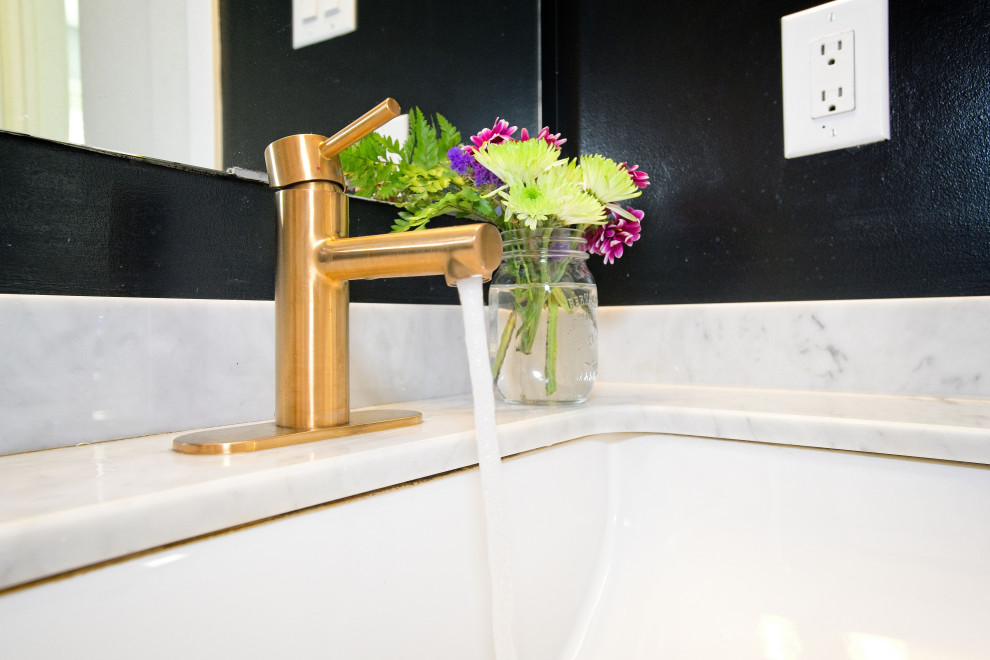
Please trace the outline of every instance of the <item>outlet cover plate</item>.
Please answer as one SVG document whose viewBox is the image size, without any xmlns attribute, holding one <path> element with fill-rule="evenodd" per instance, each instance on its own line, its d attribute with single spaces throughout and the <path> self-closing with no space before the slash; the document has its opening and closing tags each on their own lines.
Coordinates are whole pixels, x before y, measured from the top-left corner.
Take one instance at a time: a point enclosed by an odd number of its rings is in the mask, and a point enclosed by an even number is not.
<svg viewBox="0 0 990 660">
<path fill-rule="evenodd" d="M 890 139 L 888 51 L 888 0 L 836 0 L 781 18 L 781 37 L 784 144 L 784 158 L 792 158 L 852 147 Z M 837 110 L 815 118 L 821 111 L 811 103 L 817 90 L 812 89 L 814 45 L 850 31 L 854 33 L 854 106 L 851 110 L 840 106 Z"/>
<path fill-rule="evenodd" d="M 293 49 L 297 49 L 352 32 L 356 30 L 356 0 L 292 0 L 292 31 Z"/>
</svg>

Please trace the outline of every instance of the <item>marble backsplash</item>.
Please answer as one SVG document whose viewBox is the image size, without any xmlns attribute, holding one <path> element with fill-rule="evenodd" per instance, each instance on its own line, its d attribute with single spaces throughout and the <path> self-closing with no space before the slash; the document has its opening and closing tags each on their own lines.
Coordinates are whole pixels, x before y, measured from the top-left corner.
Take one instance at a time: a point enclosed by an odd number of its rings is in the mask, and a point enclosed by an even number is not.
<svg viewBox="0 0 990 660">
<path fill-rule="evenodd" d="M 0 454 L 266 419 L 274 417 L 274 306 L 273 302 L 0 295 Z M 350 311 L 351 337 L 351 406 L 357 407 L 458 394 L 469 390 L 460 309 L 454 306 L 352 304 Z"/>
<path fill-rule="evenodd" d="M 274 408 L 274 311 L 272 302 L 218 301 L 0 295 L 0 454 L 272 418 Z M 982 398 L 990 398 L 990 297 L 613 307 L 600 309 L 600 380 L 617 382 L 659 383 Z M 470 391 L 459 308 L 453 306 L 353 304 L 351 308 L 351 406 L 355 407 L 447 396 Z"/>
<path fill-rule="evenodd" d="M 990 398 L 990 297 L 891 299 L 622 307 L 607 307 L 601 309 L 599 378 L 610 381 L 662 383 L 974 398 Z"/>
</svg>

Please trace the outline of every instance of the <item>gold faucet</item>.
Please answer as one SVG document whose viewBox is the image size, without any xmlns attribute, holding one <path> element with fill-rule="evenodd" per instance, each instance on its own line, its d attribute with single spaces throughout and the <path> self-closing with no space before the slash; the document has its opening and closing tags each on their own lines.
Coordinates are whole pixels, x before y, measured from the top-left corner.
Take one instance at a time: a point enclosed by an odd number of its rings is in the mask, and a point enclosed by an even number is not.
<svg viewBox="0 0 990 660">
<path fill-rule="evenodd" d="M 293 135 L 273 142 L 265 151 L 270 184 L 275 189 L 279 223 L 275 291 L 276 337 L 276 421 L 186 434 L 173 440 L 175 451 L 193 454 L 224 454 L 246 452 L 416 424 L 423 418 L 419 412 L 403 410 L 349 410 L 348 280 L 442 274 L 451 286 L 459 279 L 479 275 L 488 280 L 501 259 L 502 247 L 498 231 L 489 223 L 384 235 L 348 237 L 348 203 L 339 158 L 341 151 L 400 113 L 397 102 L 387 99 L 331 138 L 309 134 Z"/>
</svg>

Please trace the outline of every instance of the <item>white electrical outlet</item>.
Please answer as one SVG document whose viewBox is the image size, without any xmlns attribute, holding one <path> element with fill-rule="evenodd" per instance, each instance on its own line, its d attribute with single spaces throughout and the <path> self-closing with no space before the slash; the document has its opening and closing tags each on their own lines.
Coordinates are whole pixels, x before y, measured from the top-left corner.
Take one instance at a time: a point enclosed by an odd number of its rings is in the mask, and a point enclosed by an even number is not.
<svg viewBox="0 0 990 660">
<path fill-rule="evenodd" d="M 890 139 L 887 8 L 887 0 L 837 0 L 781 18 L 782 85 L 783 92 L 784 150 L 787 159 Z"/>
<path fill-rule="evenodd" d="M 840 113 L 855 110 L 855 51 L 854 30 L 850 30 L 817 40 L 811 43 L 809 83 L 811 94 L 811 117 L 817 119 Z"/>
<path fill-rule="evenodd" d="M 292 36 L 294 50 L 352 32 L 356 30 L 356 0 L 292 0 L 293 17 Z"/>
</svg>

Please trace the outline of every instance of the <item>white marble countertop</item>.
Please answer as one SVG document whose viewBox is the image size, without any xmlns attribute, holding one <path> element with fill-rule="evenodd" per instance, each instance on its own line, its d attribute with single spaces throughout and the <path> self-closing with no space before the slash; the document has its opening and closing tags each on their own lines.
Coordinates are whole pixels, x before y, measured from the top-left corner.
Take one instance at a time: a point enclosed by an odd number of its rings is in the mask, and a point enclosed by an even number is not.
<svg viewBox="0 0 990 660">
<path fill-rule="evenodd" d="M 174 433 L 0 457 L 0 590 L 157 547 L 363 493 L 469 466 L 477 462 L 470 397 L 463 396 L 398 404 L 390 407 L 420 409 L 425 422 L 418 426 L 247 454 L 224 456 L 187 456 L 171 451 Z M 593 434 L 620 432 L 655 432 L 990 464 L 990 400 L 824 393 L 714 387 L 599 383 L 588 402 L 574 407 L 497 406 L 501 453 L 510 455 Z"/>
</svg>

